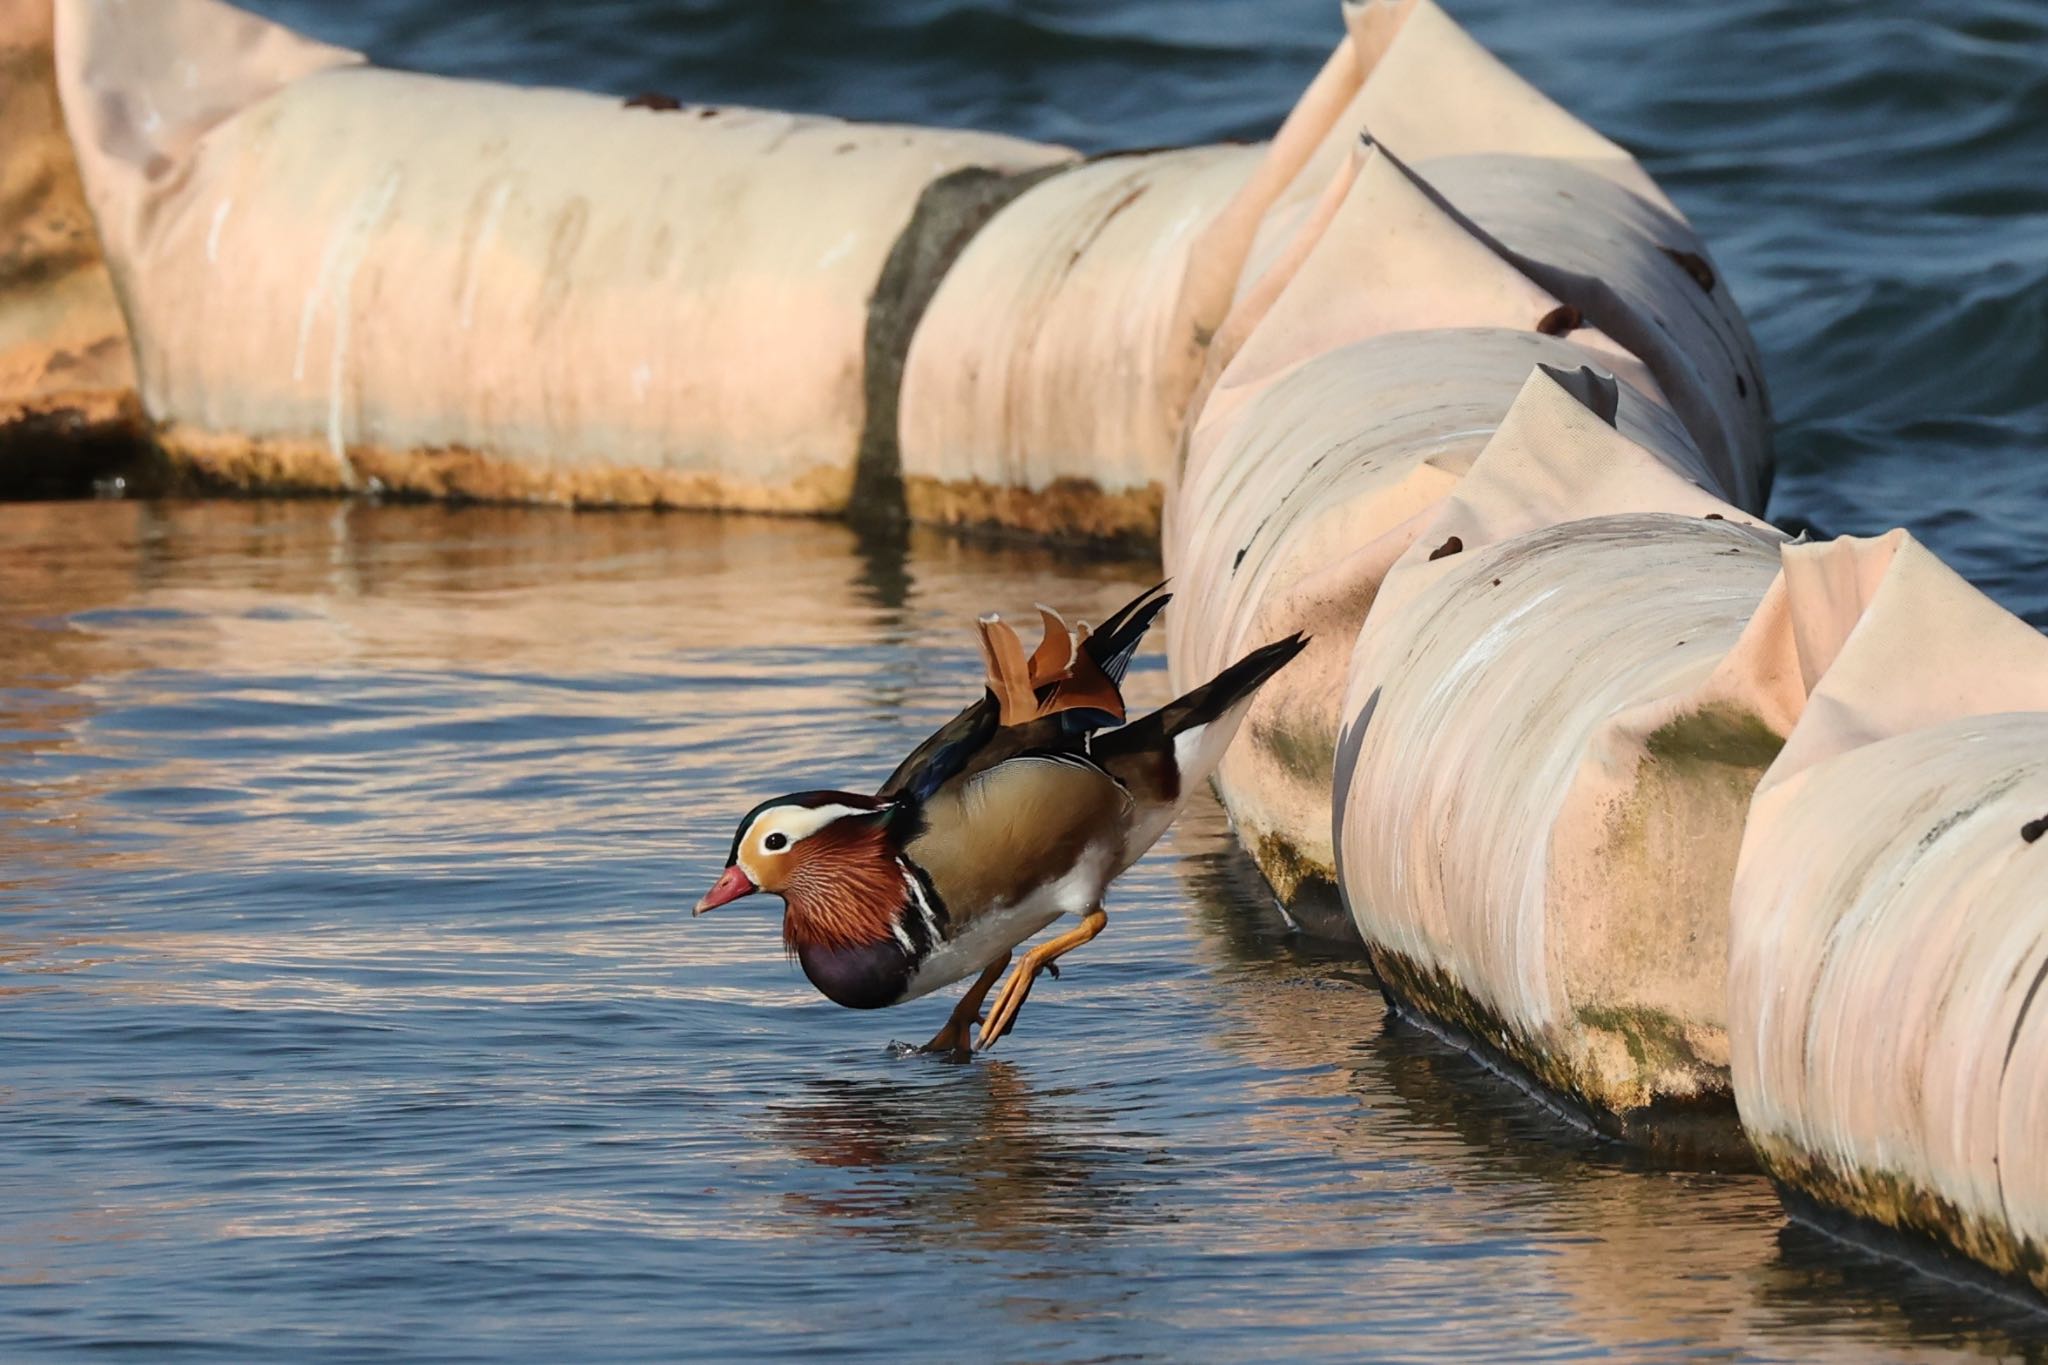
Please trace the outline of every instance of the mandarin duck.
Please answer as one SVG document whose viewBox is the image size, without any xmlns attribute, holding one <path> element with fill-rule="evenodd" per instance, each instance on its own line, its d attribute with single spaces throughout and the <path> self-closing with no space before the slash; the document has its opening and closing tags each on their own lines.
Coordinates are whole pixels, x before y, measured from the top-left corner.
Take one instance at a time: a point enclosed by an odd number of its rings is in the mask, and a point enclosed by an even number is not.
<svg viewBox="0 0 2048 1365">
<path fill-rule="evenodd" d="M 1008 1032 L 1040 972 L 1058 976 L 1057 959 L 1097 936 L 1107 923 L 1102 894 L 1166 831 L 1194 787 L 1213 773 L 1258 688 L 1305 647 L 1300 634 L 1257 649 L 1207 683 L 1139 721 L 1127 723 L 1120 683 L 1142 637 L 1169 599 L 1162 583 L 1125 605 L 1096 631 L 1070 631 L 1057 613 L 1040 606 L 1045 638 L 1028 659 L 1014 630 L 993 615 L 977 622 L 987 681 L 983 695 L 914 750 L 872 796 L 826 790 L 798 792 L 763 802 L 740 820 L 723 873 L 695 907 L 697 915 L 761 891 L 784 899 L 783 941 L 813 985 L 835 1003 L 860 1010 L 901 1004 L 971 976 L 976 979 L 925 1051 L 966 1055 L 974 1023 L 982 1025 L 972 1048 L 986 1049 Z M 1019 946 L 1068 913 L 1080 916 L 1079 925 L 1029 949 L 982 1020 L 979 1009 Z"/>
</svg>

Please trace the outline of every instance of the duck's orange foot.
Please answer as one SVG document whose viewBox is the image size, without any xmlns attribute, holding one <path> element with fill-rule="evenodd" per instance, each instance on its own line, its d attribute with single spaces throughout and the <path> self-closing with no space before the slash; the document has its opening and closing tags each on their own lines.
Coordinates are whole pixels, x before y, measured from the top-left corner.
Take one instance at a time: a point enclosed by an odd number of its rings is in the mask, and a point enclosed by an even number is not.
<svg viewBox="0 0 2048 1365">
<path fill-rule="evenodd" d="M 972 1054 L 972 1029 L 980 1022 L 980 1006 L 1010 961 L 1011 955 L 1006 951 L 1001 957 L 990 964 L 956 1004 L 946 1023 L 930 1041 L 916 1051 L 923 1054 L 944 1055 L 962 1059 Z"/>
<path fill-rule="evenodd" d="M 1053 969 L 1056 959 L 1097 936 L 1106 924 L 1106 915 L 1099 907 L 1087 913 L 1078 927 L 1030 951 L 1011 974 L 981 1025 L 977 1048 L 984 1051 L 1010 1032 L 1039 972 Z"/>
</svg>

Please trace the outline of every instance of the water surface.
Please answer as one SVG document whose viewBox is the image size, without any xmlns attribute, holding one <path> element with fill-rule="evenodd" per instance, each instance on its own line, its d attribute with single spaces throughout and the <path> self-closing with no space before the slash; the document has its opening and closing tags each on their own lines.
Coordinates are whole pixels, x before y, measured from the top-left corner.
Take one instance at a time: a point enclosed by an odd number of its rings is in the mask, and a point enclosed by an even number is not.
<svg viewBox="0 0 2048 1365">
<path fill-rule="evenodd" d="M 1012 1038 L 968 1066 L 887 1053 L 936 1029 L 948 1001 L 853 1013 L 819 999 L 780 951 L 772 914 L 750 901 L 692 922 L 688 907 L 720 867 L 734 818 L 761 796 L 809 784 L 870 785 L 976 685 L 971 615 L 1048 599 L 1098 619 L 1144 581 L 1150 566 L 917 541 L 877 544 L 826 522 L 264 503 L 0 506 L 0 1357 L 93 1346 L 156 1358 L 648 1359 L 818 1353 L 877 1359 L 1910 1359 L 2048 1351 L 2048 1329 L 1790 1228 L 1760 1177 L 1641 1171 L 1386 1012 L 1362 962 L 1290 936 L 1207 801 L 1112 892 L 1110 930 L 1035 991 Z M 1164 699 L 1157 653 L 1139 660 L 1134 699 Z"/>
<path fill-rule="evenodd" d="M 834 525 L 708 518 L 257 504 L 0 506 L 0 1357 L 102 1351 L 142 1358 L 650 1359 L 813 1353 L 884 1359 L 1906 1359 L 2048 1357 L 2048 1329 L 1790 1226 L 1759 1178 L 1636 1170 L 1429 1039 L 1390 1023 L 1361 963 L 1289 936 L 1206 803 L 1116 889 L 1110 931 L 1035 991 L 1015 1037 L 972 1066 L 888 1057 L 885 1044 L 935 1029 L 947 1001 L 854 1015 L 815 997 L 750 905 L 689 921 L 742 809 L 794 785 L 872 783 L 973 684 L 971 615 L 1046 599 L 1097 616 L 1146 581 L 1149 566 L 860 538 Z M 2033 0 L 1644 6 L 1621 0 L 1459 0 L 1451 11 L 1528 77 L 1638 153 L 1701 227 L 1761 339 L 1781 425 L 1775 515 L 1840 533 L 1907 524 L 2003 601 L 2047 623 L 2048 199 L 2038 172 L 2048 14 Z M 1264 135 L 1337 34 L 1328 0 L 868 0 L 859 4 L 534 0 L 261 0 L 254 7 L 418 69 L 1012 131 L 1093 149 Z M 1161 699 L 1156 655 L 1144 658 L 1135 692 Z"/>
</svg>

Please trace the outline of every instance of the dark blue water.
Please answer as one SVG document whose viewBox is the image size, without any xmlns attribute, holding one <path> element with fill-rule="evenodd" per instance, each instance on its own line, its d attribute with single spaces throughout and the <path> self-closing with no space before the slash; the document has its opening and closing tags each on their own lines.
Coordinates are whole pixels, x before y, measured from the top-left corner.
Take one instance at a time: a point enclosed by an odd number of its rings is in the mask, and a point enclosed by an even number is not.
<svg viewBox="0 0 2048 1365">
<path fill-rule="evenodd" d="M 1150 568 L 920 540 L 876 544 L 829 524 L 672 516 L 247 503 L 0 506 L 0 1358 L 102 1352 L 156 1359 L 652 1359 L 810 1354 L 882 1359 L 1903 1359 L 2048 1356 L 2048 1327 L 1789 1226 L 1759 1178 L 1634 1169 L 1436 1044 L 1390 1022 L 1358 962 L 1287 936 L 1211 806 L 1201 806 L 1114 893 L 1110 931 L 1035 992 L 1015 1037 L 972 1066 L 890 1058 L 886 1043 L 929 1033 L 946 1002 L 863 1016 L 824 1004 L 783 958 L 767 914 L 688 915 L 745 807 L 794 785 L 871 783 L 973 684 L 971 615 L 1047 599 L 1099 618 Z M 1765 344 L 1781 418 L 1778 512 L 1843 532 L 1905 523 L 2035 621 L 2046 620 L 2042 354 L 2047 197 L 2037 172 L 2048 14 L 2033 4 L 1657 6 L 1493 1 L 1454 12 L 1537 82 L 1637 150 L 1705 230 Z M 1260 0 L 1194 5 L 269 3 L 271 13 L 417 67 L 1013 130 L 1097 148 L 1266 131 L 1335 37 L 1333 6 Z M 1157 658 L 1145 659 L 1135 693 L 1161 699 Z"/>
</svg>

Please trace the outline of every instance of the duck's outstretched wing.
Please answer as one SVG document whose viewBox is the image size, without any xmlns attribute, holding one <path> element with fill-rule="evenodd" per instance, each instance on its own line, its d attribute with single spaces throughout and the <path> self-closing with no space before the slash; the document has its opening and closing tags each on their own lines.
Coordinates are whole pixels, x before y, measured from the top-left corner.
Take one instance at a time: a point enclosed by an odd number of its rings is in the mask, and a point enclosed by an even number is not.
<svg viewBox="0 0 2048 1365">
<path fill-rule="evenodd" d="M 998 702 L 992 693 L 988 693 L 937 730 L 909 754 L 875 793 L 881 801 L 910 800 L 921 804 L 949 779 L 959 774 L 1000 730 Z"/>
<path fill-rule="evenodd" d="M 1142 638 L 1170 599 L 1163 582 L 1134 598 L 1091 634 L 1083 625 L 1077 644 L 1057 614 L 1041 606 L 1046 637 L 1027 660 L 1013 631 L 989 617 L 978 624 L 990 683 L 982 698 L 962 711 L 919 745 L 876 791 L 879 799 L 924 802 L 949 781 L 976 774 L 1023 752 L 1079 749 L 1090 733 L 1125 719 L 1119 685 Z"/>
</svg>

